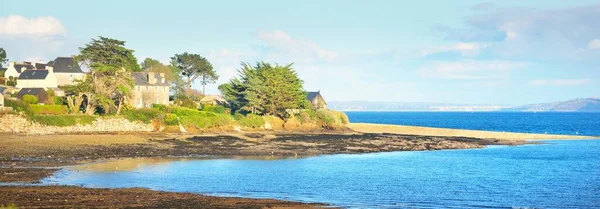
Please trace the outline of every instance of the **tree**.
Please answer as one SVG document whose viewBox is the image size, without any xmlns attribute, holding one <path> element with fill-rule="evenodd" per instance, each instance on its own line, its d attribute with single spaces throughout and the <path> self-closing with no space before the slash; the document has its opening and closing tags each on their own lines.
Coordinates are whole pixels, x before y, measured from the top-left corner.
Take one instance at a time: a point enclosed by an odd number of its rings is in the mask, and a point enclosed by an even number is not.
<svg viewBox="0 0 600 209">
<path fill-rule="evenodd" d="M 2 68 L 4 63 L 8 62 L 6 51 L 2 48 L 0 48 L 0 68 Z"/>
<path fill-rule="evenodd" d="M 203 86 L 203 94 L 205 94 L 205 87 L 207 84 L 214 83 L 218 78 L 216 71 L 214 71 L 212 64 L 205 58 L 197 54 L 190 54 L 185 52 L 181 54 L 177 54 L 171 58 L 171 65 L 175 67 L 181 71 L 182 76 L 186 77 L 185 82 L 184 80 L 186 86 L 189 90 L 196 79 L 200 78 Z"/>
<path fill-rule="evenodd" d="M 229 83 L 221 85 L 219 88 L 226 99 L 231 100 L 236 109 L 255 114 L 270 115 L 274 115 L 283 119 L 288 118 L 287 111 L 293 109 L 304 108 L 305 102 L 305 93 L 303 89 L 303 81 L 299 79 L 291 64 L 283 66 L 261 62 L 252 67 L 246 63 L 242 63 L 242 68 L 238 70 L 239 74 L 238 78 L 231 79 Z"/>
<path fill-rule="evenodd" d="M 90 91 L 85 94 L 88 102 L 86 106 L 86 114 L 90 114 L 89 112 L 97 108 L 89 106 L 100 106 L 105 113 L 109 113 L 115 110 L 118 116 L 126 102 L 126 97 L 130 96 L 134 85 L 131 73 L 140 71 L 141 70 L 133 54 L 133 50 L 125 48 L 125 42 L 119 40 L 103 37 L 99 37 L 98 39 L 94 39 L 84 47 L 80 47 L 80 54 L 76 56 L 76 60 L 82 65 L 87 66 L 90 70 L 90 74 L 84 82 L 89 86 Z"/>
</svg>

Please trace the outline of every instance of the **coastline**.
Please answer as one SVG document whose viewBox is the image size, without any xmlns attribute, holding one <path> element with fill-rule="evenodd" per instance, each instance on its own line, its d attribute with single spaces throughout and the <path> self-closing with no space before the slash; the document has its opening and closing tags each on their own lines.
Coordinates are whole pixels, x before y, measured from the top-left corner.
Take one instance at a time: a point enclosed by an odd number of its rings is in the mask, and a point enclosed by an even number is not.
<svg viewBox="0 0 600 209">
<path fill-rule="evenodd" d="M 594 139 L 600 138 L 600 136 L 586 136 L 564 135 L 540 134 L 506 132 L 484 131 L 476 130 L 456 129 L 444 128 L 426 127 L 416 126 L 396 125 L 382 124 L 360 123 L 350 123 L 345 126 L 357 132 L 370 133 L 392 133 L 399 134 L 420 135 L 424 135 L 446 137 L 468 137 L 486 139 L 513 140 L 571 140 Z"/>
<path fill-rule="evenodd" d="M 517 136 L 527 139 L 542 139 L 537 137 L 553 135 L 523 134 L 461 130 L 452 130 L 431 128 L 368 124 L 349 124 L 346 131 L 288 132 L 264 131 L 221 133 L 209 133 L 198 135 L 155 133 L 68 134 L 62 135 L 23 135 L 7 133 L 0 133 L 0 182 L 17 183 L 35 183 L 44 178 L 51 176 L 63 166 L 79 165 L 111 159 L 157 157 L 231 156 L 254 157 L 269 156 L 273 158 L 289 156 L 312 156 L 328 154 L 351 154 L 400 151 L 424 151 L 429 150 L 482 148 L 488 145 L 519 145 L 533 143 L 523 140 L 517 140 Z M 107 201 L 111 198 L 141 196 L 153 197 L 154 201 L 139 199 L 146 202 L 145 206 L 138 201 L 121 202 L 124 207 L 147 207 L 152 205 L 174 207 L 186 207 L 186 204 L 200 204 L 223 208 L 247 207 L 252 208 L 310 208 L 327 207 L 321 204 L 290 202 L 281 200 L 227 197 L 215 197 L 196 194 L 153 191 L 145 189 L 96 189 L 66 186 L 0 186 L 1 200 L 0 205 L 14 203 L 20 206 L 37 206 L 46 205 L 58 207 L 68 207 L 78 204 L 79 199 L 92 198 L 99 195 L 105 198 L 88 207 L 104 207 L 115 203 Z M 40 200 L 27 199 L 28 194 L 35 190 Z M 175 201 L 156 201 L 162 198 L 171 198 Z M 590 137 L 572 136 L 572 139 L 586 139 Z M 51 201 L 64 198 L 64 202 Z M 560 139 L 549 137 L 545 139 Z M 497 138 L 491 136 L 503 136 Z"/>
</svg>

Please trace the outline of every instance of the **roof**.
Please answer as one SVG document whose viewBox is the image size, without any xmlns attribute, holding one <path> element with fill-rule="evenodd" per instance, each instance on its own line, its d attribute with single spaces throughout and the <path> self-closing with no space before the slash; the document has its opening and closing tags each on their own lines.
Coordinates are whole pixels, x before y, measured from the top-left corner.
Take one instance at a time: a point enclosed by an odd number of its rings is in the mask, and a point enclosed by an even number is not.
<svg viewBox="0 0 600 209">
<path fill-rule="evenodd" d="M 36 68 L 32 65 L 22 64 L 14 64 L 14 67 L 18 73 L 22 73 L 22 68 L 25 67 L 27 71 L 28 70 L 32 70 Z"/>
<path fill-rule="evenodd" d="M 41 80 L 46 79 L 47 75 L 48 77 L 49 71 L 47 70 L 26 70 L 21 73 L 18 79 L 22 80 L 23 79 L 39 79 Z"/>
<path fill-rule="evenodd" d="M 45 93 L 47 92 L 42 88 L 23 88 L 18 92 L 17 96 L 19 97 L 23 97 L 22 96 L 27 94 L 32 95 L 38 95 L 42 93 L 42 92 Z"/>
<path fill-rule="evenodd" d="M 306 96 L 307 100 L 312 101 L 316 98 L 317 98 L 318 95 L 320 95 L 320 92 L 306 92 L 307 98 Z"/>
<path fill-rule="evenodd" d="M 218 95 L 208 95 L 204 97 L 199 101 L 202 102 L 211 102 L 215 101 L 217 102 L 228 103 L 222 96 Z"/>
<path fill-rule="evenodd" d="M 35 68 L 38 69 L 46 69 L 46 66 L 48 65 L 41 63 L 35 63 Z"/>
<path fill-rule="evenodd" d="M 56 73 L 84 73 L 81 69 L 79 65 L 75 62 L 74 58 L 70 57 L 59 57 L 54 60 L 47 63 L 48 66 L 52 66 L 53 68 L 53 72 Z"/>
<path fill-rule="evenodd" d="M 6 71 L 8 69 L 6 68 L 0 68 L 0 71 Z"/>
<path fill-rule="evenodd" d="M 170 85 L 165 81 L 163 84 L 163 77 L 159 75 L 161 74 L 155 73 L 154 74 L 154 78 L 158 81 L 153 84 L 148 83 L 148 73 L 146 72 L 134 72 L 132 74 L 134 81 L 135 85 L 142 86 L 166 86 Z"/>
</svg>

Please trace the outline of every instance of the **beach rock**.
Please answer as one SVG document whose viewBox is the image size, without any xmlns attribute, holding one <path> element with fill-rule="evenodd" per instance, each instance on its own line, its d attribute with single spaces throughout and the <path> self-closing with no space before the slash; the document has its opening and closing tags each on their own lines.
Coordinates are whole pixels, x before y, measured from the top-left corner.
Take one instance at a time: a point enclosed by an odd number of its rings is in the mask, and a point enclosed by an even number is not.
<svg viewBox="0 0 600 209">
<path fill-rule="evenodd" d="M 5 114 L 0 117 L 0 132 L 17 133 L 22 133 L 30 135 L 62 134 L 65 133 L 91 133 L 114 132 L 150 132 L 154 130 L 153 124 L 146 124 L 138 122 L 132 122 L 124 118 L 112 118 L 106 119 L 98 117 L 92 124 L 61 127 L 43 125 L 29 121 L 23 115 L 11 114 Z"/>
</svg>

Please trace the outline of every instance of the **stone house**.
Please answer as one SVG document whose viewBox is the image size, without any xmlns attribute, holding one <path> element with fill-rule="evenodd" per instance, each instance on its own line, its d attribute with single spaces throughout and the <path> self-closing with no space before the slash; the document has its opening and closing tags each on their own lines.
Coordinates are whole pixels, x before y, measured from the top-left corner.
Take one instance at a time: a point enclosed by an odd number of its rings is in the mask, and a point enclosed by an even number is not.
<svg viewBox="0 0 600 209">
<path fill-rule="evenodd" d="M 48 62 L 47 66 L 53 68 L 53 72 L 56 77 L 58 86 L 71 85 L 77 80 L 81 80 L 85 79 L 85 73 L 81 70 L 80 66 L 76 63 L 73 57 L 59 57 L 54 60 L 49 62 Z"/>
<path fill-rule="evenodd" d="M 58 88 L 58 83 L 57 78 L 53 71 L 53 67 L 49 66 L 44 70 L 38 70 L 34 69 L 28 70 L 21 72 L 18 78 L 16 87 L 21 89 L 24 88 L 46 88 L 44 89 L 53 88 Z"/>
<path fill-rule="evenodd" d="M 133 72 L 132 75 L 135 85 L 133 90 L 132 95 L 128 100 L 128 104 L 137 108 L 151 107 L 153 103 L 154 104 L 158 104 L 169 105 L 169 101 L 170 85 L 166 81 L 164 73 L 142 72 Z"/>
<path fill-rule="evenodd" d="M 327 108 L 327 104 L 326 102 L 320 93 L 320 91 L 316 92 L 306 92 L 307 97 L 306 98 L 313 106 L 314 108 L 319 109 L 325 109 Z"/>
<path fill-rule="evenodd" d="M 26 95 L 32 95 L 37 97 L 38 99 L 38 103 L 46 103 L 48 99 L 48 96 L 46 90 L 42 88 L 22 88 L 17 94 L 17 98 L 20 100 L 22 100 L 23 96 Z"/>
</svg>

